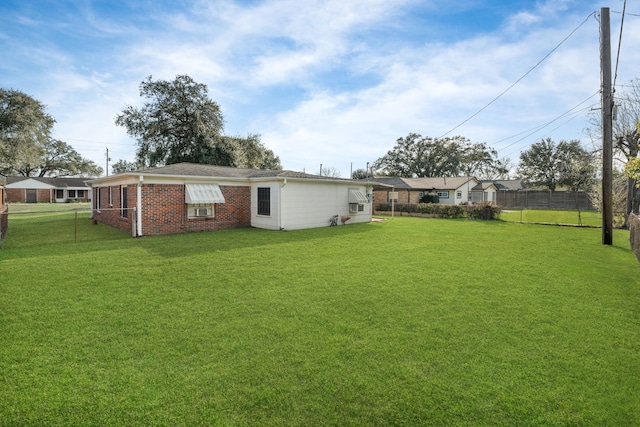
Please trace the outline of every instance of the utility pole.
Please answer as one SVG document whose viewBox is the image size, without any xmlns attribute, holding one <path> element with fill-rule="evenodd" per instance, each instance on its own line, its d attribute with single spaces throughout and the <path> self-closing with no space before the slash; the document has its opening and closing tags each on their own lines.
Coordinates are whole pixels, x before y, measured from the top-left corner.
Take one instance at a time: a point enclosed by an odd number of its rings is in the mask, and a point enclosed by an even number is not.
<svg viewBox="0 0 640 427">
<path fill-rule="evenodd" d="M 109 154 L 109 150 L 110 149 L 106 148 L 106 176 L 109 176 L 109 160 L 110 162 Z"/>
<path fill-rule="evenodd" d="M 601 8 L 600 32 L 601 36 L 600 56 L 602 83 L 601 89 L 602 93 L 602 139 L 603 143 L 602 168 L 602 193 L 603 197 L 602 206 L 602 245 L 613 245 L 613 229 L 612 164 L 613 153 L 612 144 L 612 114 L 613 108 L 611 74 L 611 55 L 610 22 L 609 8 Z"/>
</svg>

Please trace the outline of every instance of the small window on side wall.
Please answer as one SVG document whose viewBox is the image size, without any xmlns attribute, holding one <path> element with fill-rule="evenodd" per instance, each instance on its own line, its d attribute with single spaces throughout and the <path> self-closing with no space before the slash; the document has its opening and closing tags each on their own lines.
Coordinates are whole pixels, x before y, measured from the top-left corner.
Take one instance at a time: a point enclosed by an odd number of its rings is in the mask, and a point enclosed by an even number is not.
<svg viewBox="0 0 640 427">
<path fill-rule="evenodd" d="M 270 187 L 257 187 L 257 214 L 263 216 L 270 216 Z"/>
<path fill-rule="evenodd" d="M 122 186 L 121 189 L 121 216 L 124 218 L 128 218 L 128 189 L 126 186 Z"/>
<path fill-rule="evenodd" d="M 189 218 L 210 218 L 214 216 L 214 209 L 212 204 L 188 204 L 188 214 Z"/>
<path fill-rule="evenodd" d="M 362 204 L 354 203 L 350 203 L 349 206 L 349 212 L 352 213 L 363 212 L 364 210 L 364 205 Z"/>
</svg>

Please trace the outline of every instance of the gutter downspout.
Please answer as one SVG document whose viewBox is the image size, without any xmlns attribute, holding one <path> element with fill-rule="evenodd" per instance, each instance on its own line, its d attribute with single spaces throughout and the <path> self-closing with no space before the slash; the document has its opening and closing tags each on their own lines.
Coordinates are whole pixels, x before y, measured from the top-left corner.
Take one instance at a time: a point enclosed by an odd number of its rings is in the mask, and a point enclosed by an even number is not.
<svg viewBox="0 0 640 427">
<path fill-rule="evenodd" d="M 137 185 L 137 207 L 136 211 L 137 219 L 137 236 L 143 236 L 142 227 L 142 189 L 143 177 L 141 174 L 139 177 L 139 181 Z"/>
<path fill-rule="evenodd" d="M 280 189 L 278 197 L 279 205 L 278 210 L 279 226 L 279 230 L 283 230 L 282 221 L 282 214 L 283 216 L 282 207 L 282 199 L 283 193 L 282 189 L 287 185 L 287 178 L 284 178 L 284 180 L 282 184 L 280 184 Z"/>
</svg>

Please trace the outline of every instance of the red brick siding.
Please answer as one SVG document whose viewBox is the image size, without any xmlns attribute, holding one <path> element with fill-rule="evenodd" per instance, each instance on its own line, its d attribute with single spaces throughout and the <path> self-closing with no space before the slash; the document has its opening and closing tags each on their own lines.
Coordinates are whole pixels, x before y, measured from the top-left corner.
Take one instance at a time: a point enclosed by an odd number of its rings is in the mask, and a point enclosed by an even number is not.
<svg viewBox="0 0 640 427">
<path fill-rule="evenodd" d="M 12 203 L 24 203 L 26 200 L 26 193 L 24 189 L 12 188 L 8 188 L 6 189 L 7 195 L 7 202 Z"/>
<path fill-rule="evenodd" d="M 98 187 L 94 189 L 94 203 L 93 218 L 100 222 L 104 223 L 128 232 L 131 231 L 132 226 L 131 222 L 132 220 L 133 212 L 129 209 L 127 218 L 122 218 L 121 203 L 121 186 L 112 186 L 110 187 Z M 132 208 L 136 206 L 136 185 L 128 185 L 127 195 L 128 207 Z M 95 209 L 98 197 L 95 191 L 100 191 L 100 211 Z M 112 204 L 109 204 L 109 188 L 111 188 L 112 194 L 111 198 Z"/>
<path fill-rule="evenodd" d="M 142 221 L 143 225 L 142 230 L 144 235 L 174 234 L 187 232 L 210 231 L 231 228 L 250 227 L 250 208 L 251 198 L 250 187 L 220 186 L 221 190 L 225 199 L 225 204 L 214 204 L 214 218 L 188 218 L 188 207 L 185 203 L 185 189 L 184 185 L 147 184 L 142 187 Z"/>
<path fill-rule="evenodd" d="M 46 189 L 38 189 L 37 192 L 37 201 L 40 202 L 45 202 L 49 203 L 53 201 L 53 194 L 52 194 L 54 190 Z"/>
<path fill-rule="evenodd" d="M 185 201 L 185 186 L 174 184 L 144 184 L 141 189 L 142 197 L 142 235 L 154 235 L 173 234 L 202 231 L 211 231 L 230 228 L 249 227 L 251 223 L 250 209 L 251 197 L 250 187 L 220 186 L 226 203 L 214 205 L 214 218 L 188 218 L 188 207 Z M 100 187 L 101 195 L 101 212 L 94 211 L 94 218 L 98 221 L 130 232 L 133 212 L 129 210 L 129 218 L 122 218 L 120 209 L 113 210 L 105 209 L 108 205 L 108 187 Z M 137 207 L 137 188 L 134 184 L 128 187 L 127 199 L 129 208 Z M 112 189 L 113 208 L 120 208 L 120 187 L 115 185 Z M 98 197 L 94 193 L 94 207 Z"/>
<path fill-rule="evenodd" d="M 26 203 L 26 190 L 23 188 L 7 188 L 7 201 L 11 203 Z M 55 202 L 55 189 L 37 189 L 37 202 L 46 202 L 51 203 Z M 68 199 L 71 200 L 75 200 L 85 202 L 89 201 L 89 197 L 91 189 L 85 189 L 85 198 Z"/>
<path fill-rule="evenodd" d="M 419 202 L 419 192 L 406 189 L 402 189 L 398 190 L 394 190 L 398 193 L 398 198 L 397 203 L 405 204 L 409 203 L 413 203 L 415 204 Z M 385 203 L 389 203 L 388 193 L 392 191 L 391 189 L 387 190 L 374 190 L 374 209 L 377 205 Z"/>
</svg>

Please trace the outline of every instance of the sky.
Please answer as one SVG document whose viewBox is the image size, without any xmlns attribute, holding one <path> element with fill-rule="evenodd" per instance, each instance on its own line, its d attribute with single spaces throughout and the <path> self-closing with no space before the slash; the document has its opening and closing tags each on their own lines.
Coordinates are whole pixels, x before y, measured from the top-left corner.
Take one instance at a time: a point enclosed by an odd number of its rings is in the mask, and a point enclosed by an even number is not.
<svg viewBox="0 0 640 427">
<path fill-rule="evenodd" d="M 599 114 L 600 91 L 599 16 L 602 7 L 610 8 L 612 61 L 617 95 L 624 94 L 624 86 L 640 76 L 640 4 L 621 0 L 557 0 L 543 1 L 503 0 L 253 0 L 119 0 L 4 0 L 0 5 L 0 88 L 20 90 L 43 103 L 56 122 L 53 136 L 70 144 L 82 155 L 106 169 L 108 148 L 111 162 L 135 159 L 136 143 L 114 119 L 127 105 L 140 106 L 139 84 L 151 75 L 154 80 L 172 80 L 183 73 L 208 86 L 210 98 L 219 104 L 225 119 L 224 134 L 237 136 L 260 133 L 262 143 L 280 158 L 283 169 L 318 173 L 321 165 L 347 178 L 352 170 L 364 168 L 393 149 L 397 139 L 415 133 L 436 138 L 460 135 L 475 143 L 487 143 L 516 166 L 521 152 L 546 137 L 555 141 L 579 139 L 587 149 L 597 144 L 589 118 Z"/>
</svg>

